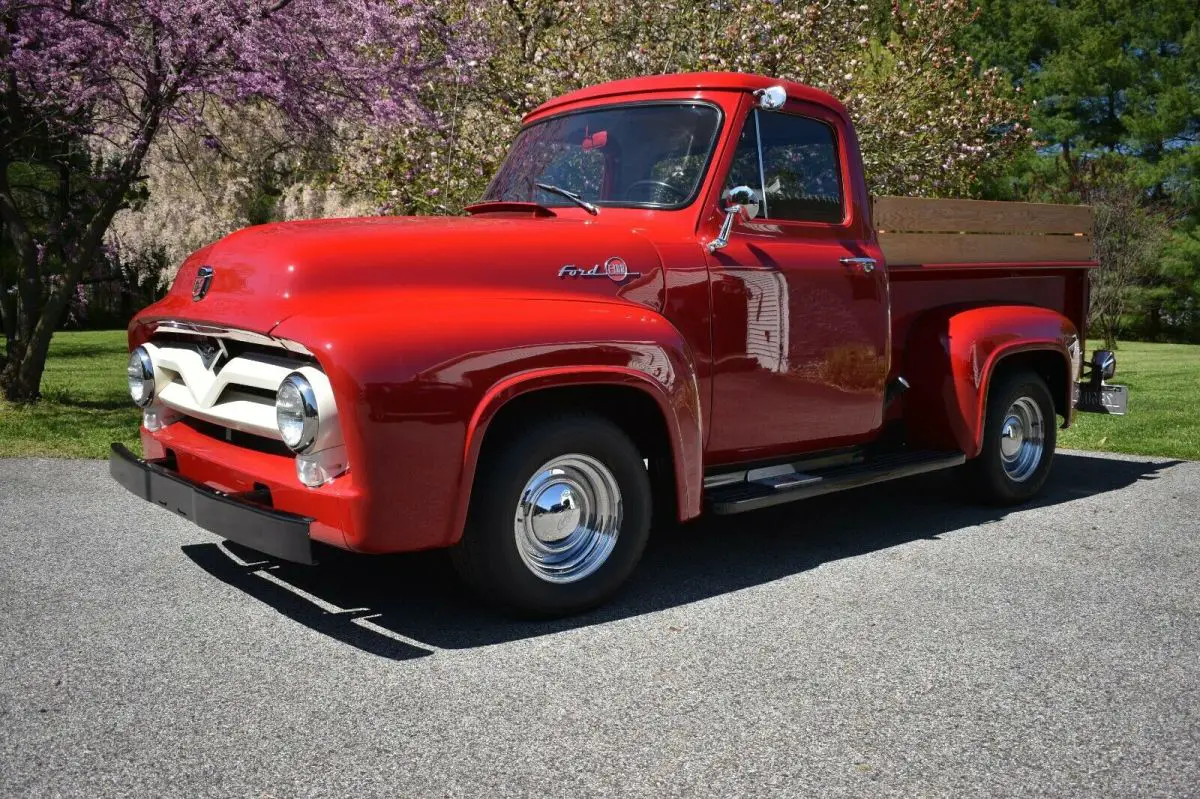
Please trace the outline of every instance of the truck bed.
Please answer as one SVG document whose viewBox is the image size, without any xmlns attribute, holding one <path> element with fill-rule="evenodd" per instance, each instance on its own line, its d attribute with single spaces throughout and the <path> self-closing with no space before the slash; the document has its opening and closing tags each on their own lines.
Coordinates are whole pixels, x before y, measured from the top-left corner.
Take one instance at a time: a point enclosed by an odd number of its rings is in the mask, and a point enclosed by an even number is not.
<svg viewBox="0 0 1200 799">
<path fill-rule="evenodd" d="M 891 377 L 913 372 L 918 367 L 910 361 L 909 342 L 913 323 L 933 308 L 1016 305 L 1049 308 L 1068 318 L 1080 332 L 1085 330 L 1089 291 L 1088 274 L 1094 266 L 1092 209 L 1088 206 L 876 196 L 872 201 L 873 223 L 889 269 L 893 353 Z"/>
<path fill-rule="evenodd" d="M 886 259 L 891 266 L 916 266 L 933 264 L 1087 262 L 1094 259 L 1092 209 L 1088 206 L 964 200 L 951 200 L 884 196 L 873 199 L 873 223 Z"/>
</svg>

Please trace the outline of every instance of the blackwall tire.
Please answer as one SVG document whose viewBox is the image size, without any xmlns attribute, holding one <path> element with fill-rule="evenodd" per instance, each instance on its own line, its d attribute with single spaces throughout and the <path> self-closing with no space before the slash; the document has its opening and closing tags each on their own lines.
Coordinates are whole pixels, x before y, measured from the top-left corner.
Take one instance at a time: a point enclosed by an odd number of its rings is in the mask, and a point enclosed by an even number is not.
<svg viewBox="0 0 1200 799">
<path fill-rule="evenodd" d="M 1053 400 L 1045 381 L 1032 371 L 1019 371 L 1002 377 L 993 383 L 987 398 L 982 448 L 979 456 L 966 464 L 965 474 L 973 494 L 980 502 L 996 505 L 1013 505 L 1027 502 L 1040 492 L 1052 467 L 1056 443 L 1057 421 Z"/>
<path fill-rule="evenodd" d="M 477 472 L 466 529 L 460 543 L 450 552 L 456 569 L 466 584 L 487 601 L 527 616 L 548 617 L 568 615 L 592 608 L 610 598 L 628 578 L 640 558 L 649 535 L 652 504 L 649 478 L 640 452 L 622 429 L 604 418 L 574 414 L 544 421 L 487 449 Z"/>
</svg>

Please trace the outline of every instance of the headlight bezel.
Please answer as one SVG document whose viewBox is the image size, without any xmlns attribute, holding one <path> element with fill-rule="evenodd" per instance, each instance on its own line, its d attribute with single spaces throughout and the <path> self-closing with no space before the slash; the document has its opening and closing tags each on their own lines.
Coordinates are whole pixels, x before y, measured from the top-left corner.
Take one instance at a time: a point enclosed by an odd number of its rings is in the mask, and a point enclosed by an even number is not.
<svg viewBox="0 0 1200 799">
<path fill-rule="evenodd" d="M 307 451 L 316 443 L 320 430 L 320 417 L 316 395 L 311 383 L 300 372 L 291 372 L 281 383 L 276 395 L 276 420 L 282 442 L 294 452 L 301 453 Z M 292 410 L 285 411 L 282 402 L 285 389 L 295 389 L 299 399 L 300 433 L 293 444 L 285 430 L 283 414 L 296 412 Z"/>
<path fill-rule="evenodd" d="M 131 399 L 137 407 L 144 408 L 148 407 L 154 400 L 156 392 L 154 364 L 149 352 L 144 346 L 139 346 L 131 351 L 127 366 L 127 381 Z M 140 381 L 142 388 L 141 399 L 134 391 L 134 380 Z M 140 373 L 135 376 L 135 370 Z"/>
</svg>

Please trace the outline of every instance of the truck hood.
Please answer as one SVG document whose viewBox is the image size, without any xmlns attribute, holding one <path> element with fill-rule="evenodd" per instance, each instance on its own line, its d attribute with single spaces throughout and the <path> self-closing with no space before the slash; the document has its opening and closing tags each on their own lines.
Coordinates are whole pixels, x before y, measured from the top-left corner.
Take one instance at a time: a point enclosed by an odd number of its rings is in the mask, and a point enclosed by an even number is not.
<svg viewBox="0 0 1200 799">
<path fill-rule="evenodd" d="M 448 292 L 485 293 L 496 296 L 615 298 L 662 309 L 664 284 L 660 259 L 652 243 L 632 229 L 593 220 L 496 214 L 473 217 L 394 217 L 303 221 L 259 226 L 241 230 L 191 255 L 182 266 L 166 298 L 142 312 L 139 322 L 171 318 L 267 333 L 284 319 L 304 312 L 345 313 L 380 302 L 403 302 L 406 292 L 426 300 L 443 288 Z M 201 267 L 211 269 L 211 278 L 200 277 Z"/>
</svg>

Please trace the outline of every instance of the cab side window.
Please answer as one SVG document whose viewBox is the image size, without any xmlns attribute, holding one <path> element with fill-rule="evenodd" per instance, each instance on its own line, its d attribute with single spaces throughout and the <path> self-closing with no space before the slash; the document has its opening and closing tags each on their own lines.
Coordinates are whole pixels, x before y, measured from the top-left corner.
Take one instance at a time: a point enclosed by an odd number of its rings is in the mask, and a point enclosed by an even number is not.
<svg viewBox="0 0 1200 799">
<path fill-rule="evenodd" d="M 843 200 L 836 142 L 832 128 L 824 123 L 813 119 L 779 113 L 759 113 L 767 218 L 838 223 L 843 219 Z"/>
<path fill-rule="evenodd" d="M 727 186 L 749 185 L 762 193 L 761 217 L 767 219 L 833 223 L 840 223 L 844 217 L 844 200 L 836 137 L 832 128 L 824 122 L 801 116 L 756 110 L 746 119 Z"/>
<path fill-rule="evenodd" d="M 725 184 L 726 191 L 739 186 L 747 186 L 755 190 L 761 198 L 762 188 L 758 149 L 757 120 L 757 112 L 752 112 L 746 119 L 741 132 L 731 168 Z"/>
</svg>

